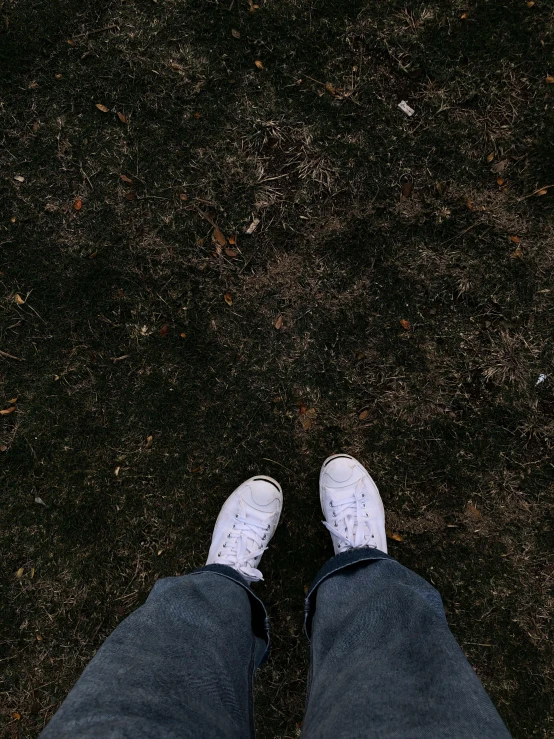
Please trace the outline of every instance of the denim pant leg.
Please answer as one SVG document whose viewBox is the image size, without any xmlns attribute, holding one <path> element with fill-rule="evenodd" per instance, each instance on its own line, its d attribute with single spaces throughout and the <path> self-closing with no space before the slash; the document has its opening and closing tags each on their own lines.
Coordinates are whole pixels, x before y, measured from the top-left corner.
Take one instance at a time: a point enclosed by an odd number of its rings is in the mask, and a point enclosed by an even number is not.
<svg viewBox="0 0 554 739">
<path fill-rule="evenodd" d="M 306 602 L 306 629 L 311 641 L 311 667 L 307 706 L 302 735 L 303 739 L 509 739 L 510 735 L 493 705 L 448 628 L 439 593 L 420 577 L 380 551 L 366 548 L 346 552 L 335 557 L 322 568 L 308 594 Z"/>
<path fill-rule="evenodd" d="M 103 644 L 42 734 L 41 739 L 244 739 L 253 738 L 252 682 L 255 669 L 266 659 L 269 646 L 267 617 L 263 606 L 237 572 L 227 566 L 211 565 L 188 575 L 158 580 L 144 605 L 122 622 Z"/>
</svg>

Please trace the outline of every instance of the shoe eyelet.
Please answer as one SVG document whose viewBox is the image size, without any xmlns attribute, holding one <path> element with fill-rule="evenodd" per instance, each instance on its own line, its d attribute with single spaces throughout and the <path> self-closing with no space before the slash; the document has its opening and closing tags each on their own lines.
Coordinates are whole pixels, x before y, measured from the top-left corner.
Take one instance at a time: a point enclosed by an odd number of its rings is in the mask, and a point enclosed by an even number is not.
<svg viewBox="0 0 554 739">
<path fill-rule="evenodd" d="M 338 546 L 339 550 L 341 548 L 341 544 L 339 542 Z"/>
<path fill-rule="evenodd" d="M 235 514 L 235 518 L 238 519 L 238 514 Z"/>
<path fill-rule="evenodd" d="M 262 540 L 265 540 L 267 538 L 265 534 L 264 534 L 262 538 Z"/>
<path fill-rule="evenodd" d="M 362 506 L 365 510 L 366 507 L 366 504 L 364 504 L 366 503 L 362 504 Z"/>
<path fill-rule="evenodd" d="M 362 496 L 360 497 L 365 498 L 365 493 L 362 493 Z"/>
<path fill-rule="evenodd" d="M 266 529 L 268 532 L 270 529 L 270 525 L 268 525 Z"/>
<path fill-rule="evenodd" d="M 218 555 L 218 557 L 221 557 L 221 552 L 219 552 Z"/>
<path fill-rule="evenodd" d="M 336 517 L 336 512 L 333 512 L 333 517 Z"/>
<path fill-rule="evenodd" d="M 373 534 L 371 538 L 375 538 Z"/>
<path fill-rule="evenodd" d="M 336 521 L 334 524 L 335 529 L 336 528 L 338 528 L 338 524 Z"/>
</svg>

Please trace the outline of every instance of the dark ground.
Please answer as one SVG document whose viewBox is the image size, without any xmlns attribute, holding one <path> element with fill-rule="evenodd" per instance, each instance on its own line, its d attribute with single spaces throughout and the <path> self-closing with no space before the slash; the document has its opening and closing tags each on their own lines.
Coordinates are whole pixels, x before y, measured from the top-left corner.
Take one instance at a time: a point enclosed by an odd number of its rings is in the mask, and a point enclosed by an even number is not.
<svg viewBox="0 0 554 739">
<path fill-rule="evenodd" d="M 392 554 L 435 584 L 443 595 L 451 627 L 516 738 L 554 737 L 552 620 L 554 564 L 553 431 L 554 188 L 526 197 L 554 182 L 553 128 L 554 8 L 550 1 L 402 2 L 263 0 L 250 10 L 247 2 L 2 0 L 0 42 L 1 84 L 0 351 L 1 408 L 16 408 L 1 419 L 2 505 L 1 736 L 35 738 L 97 648 L 120 621 L 143 601 L 156 579 L 203 565 L 219 504 L 242 479 L 259 472 L 276 476 L 286 490 L 283 522 L 263 563 L 266 581 L 259 589 L 273 615 L 273 660 L 257 677 L 259 738 L 296 737 L 302 716 L 308 649 L 300 629 L 305 586 L 331 552 L 330 538 L 320 523 L 317 480 L 320 463 L 330 452 L 347 451 L 360 457 L 374 474 L 388 509 Z M 417 111 L 411 119 L 396 107 L 404 98 Z M 211 220 L 232 243 L 216 244 Z M 243 233 L 256 217 L 261 221 L 252 235 Z"/>
</svg>

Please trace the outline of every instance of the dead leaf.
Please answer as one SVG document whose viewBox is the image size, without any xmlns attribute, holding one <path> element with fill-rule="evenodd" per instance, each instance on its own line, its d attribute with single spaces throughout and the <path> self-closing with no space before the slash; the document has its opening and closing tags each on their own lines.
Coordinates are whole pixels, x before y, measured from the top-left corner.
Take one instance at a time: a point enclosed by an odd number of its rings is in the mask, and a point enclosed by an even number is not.
<svg viewBox="0 0 554 739">
<path fill-rule="evenodd" d="M 181 332 L 180 335 L 181 338 L 186 338 L 186 334 L 185 332 Z"/>
<path fill-rule="evenodd" d="M 122 181 L 128 184 L 133 184 L 133 180 L 129 177 L 123 173 L 119 175 Z"/>
<path fill-rule="evenodd" d="M 30 573 L 30 577 L 33 578 L 34 578 L 35 572 L 35 567 L 32 567 Z"/>
<path fill-rule="evenodd" d="M 0 452 L 6 452 L 8 448 L 7 445 L 3 444 L 0 444 Z"/>
<path fill-rule="evenodd" d="M 226 248 L 225 251 L 225 253 L 228 257 L 233 258 L 237 256 L 238 254 L 238 252 L 232 249 Z"/>
<path fill-rule="evenodd" d="M 528 8 L 532 8 L 535 4 L 535 1 L 533 0 L 528 0 L 528 2 L 526 4 Z"/>
<path fill-rule="evenodd" d="M 401 188 L 402 196 L 406 199 L 407 199 L 411 196 L 413 189 L 413 183 L 411 180 L 407 180 L 402 183 Z"/>
<path fill-rule="evenodd" d="M 265 67 L 264 66 L 262 62 L 263 61 L 257 60 L 254 62 L 256 67 L 261 70 Z"/>
<path fill-rule="evenodd" d="M 409 330 L 410 328 L 410 324 L 408 320 L 404 319 L 400 319 L 400 323 L 402 327 L 406 330 Z"/>
<path fill-rule="evenodd" d="M 194 118 L 198 120 L 199 119 L 201 118 L 201 113 L 197 112 L 196 111 L 193 115 Z"/>
<path fill-rule="evenodd" d="M 494 152 L 491 152 L 487 157 L 487 162 L 489 163 L 493 161 L 495 155 Z"/>
<path fill-rule="evenodd" d="M 357 360 L 361 360 L 365 358 L 365 353 L 361 351 L 357 351 L 355 356 Z"/>
<path fill-rule="evenodd" d="M 236 39 L 240 39 L 241 37 L 241 35 L 239 31 L 235 29 L 232 29 L 231 33 L 234 38 Z"/>
<path fill-rule="evenodd" d="M 505 184 L 505 182 L 504 178 L 500 177 L 498 177 L 497 180 L 497 185 L 501 186 Z"/>
<path fill-rule="evenodd" d="M 17 571 L 16 573 L 16 577 L 19 578 L 20 578 L 23 576 L 24 572 L 24 567 L 20 567 Z"/>
<path fill-rule="evenodd" d="M 328 82 L 325 85 L 326 90 L 332 95 L 336 95 L 336 90 L 332 83 Z"/>
<path fill-rule="evenodd" d="M 281 315 L 279 315 L 274 325 L 275 329 L 277 329 L 278 330 L 282 328 L 283 322 L 283 316 Z"/>
<path fill-rule="evenodd" d="M 550 75 L 549 74 L 546 78 L 546 83 L 549 84 L 554 84 L 554 76 Z"/>
<path fill-rule="evenodd" d="M 26 179 L 22 176 L 18 175 L 14 177 L 14 180 L 18 182 L 23 183 L 25 180 Z"/>
<path fill-rule="evenodd" d="M 481 512 L 477 508 L 470 500 L 466 506 L 465 511 L 468 517 L 474 521 L 478 520 L 481 516 Z"/>
<path fill-rule="evenodd" d="M 32 129 L 34 133 L 38 132 L 38 131 L 40 128 L 40 123 L 37 121 L 36 120 L 33 124 Z"/>
<path fill-rule="evenodd" d="M 313 420 L 306 415 L 302 415 L 301 417 L 300 415 L 300 422 L 304 431 L 305 431 L 309 430 L 312 426 L 313 424 Z"/>
<path fill-rule="evenodd" d="M 58 79 L 62 79 L 62 74 L 59 73 L 55 75 L 55 79 L 60 80 Z"/>
<path fill-rule="evenodd" d="M 298 410 L 300 416 L 301 415 L 305 415 L 307 411 L 307 407 L 305 404 L 301 403 Z"/>
<path fill-rule="evenodd" d="M 21 718 L 21 716 L 19 712 L 13 712 L 12 714 L 12 718 L 19 721 Z"/>
<path fill-rule="evenodd" d="M 362 420 L 366 420 L 369 416 L 369 410 L 365 409 L 367 410 L 363 410 L 359 415 L 359 419 Z"/>
<path fill-rule="evenodd" d="M 42 635 L 38 634 L 36 636 L 37 641 L 42 641 L 43 639 Z"/>
<path fill-rule="evenodd" d="M 509 236 L 510 241 L 511 241 L 516 244 L 519 244 L 521 240 L 520 237 L 519 237 L 515 235 L 510 235 L 512 236 Z"/>
<path fill-rule="evenodd" d="M 82 209 L 83 205 L 83 203 L 81 199 L 77 199 L 74 203 L 74 209 L 78 211 L 79 211 Z"/>
<path fill-rule="evenodd" d="M 258 218 L 254 218 L 251 224 L 246 228 L 245 232 L 247 235 L 251 235 L 256 229 L 260 223 L 260 219 Z"/>
<path fill-rule="evenodd" d="M 11 406 L 7 408 L 0 410 L 0 415 L 8 415 L 14 412 L 15 410 L 15 406 Z"/>
<path fill-rule="evenodd" d="M 236 237 L 233 235 L 229 237 L 228 241 L 230 245 L 235 245 L 236 243 Z"/>
<path fill-rule="evenodd" d="M 117 112 L 117 116 L 121 123 L 126 124 L 128 123 L 128 118 L 121 112 Z"/>
<path fill-rule="evenodd" d="M 108 113 L 109 111 L 109 109 L 104 105 L 100 103 L 97 103 L 95 107 L 99 110 L 104 113 Z"/>
<path fill-rule="evenodd" d="M 137 195 L 135 191 L 130 191 L 126 193 L 124 197 L 128 200 L 131 201 L 136 199 L 137 197 Z"/>
<path fill-rule="evenodd" d="M 399 534 L 395 532 L 388 528 L 386 528 L 386 534 L 387 538 L 389 538 L 399 542 L 404 541 L 403 537 Z"/>
<path fill-rule="evenodd" d="M 494 173 L 498 174 L 502 174 L 505 170 L 509 162 L 509 159 L 505 159 L 498 162 L 491 167 L 491 171 Z"/>
<path fill-rule="evenodd" d="M 468 14 L 469 13 L 465 12 L 459 17 L 462 19 L 466 19 L 468 18 Z"/>
<path fill-rule="evenodd" d="M 14 297 L 16 304 L 21 305 L 25 304 L 25 300 L 18 294 L 16 293 Z"/>
<path fill-rule="evenodd" d="M 232 297 L 229 292 L 224 295 L 224 299 L 227 305 L 232 306 L 233 302 Z"/>
<path fill-rule="evenodd" d="M 18 397 L 13 397 L 15 398 L 10 399 L 8 402 L 12 404 L 16 403 L 18 399 Z"/>
<path fill-rule="evenodd" d="M 521 247 L 518 246 L 514 251 L 510 253 L 510 258 L 515 259 L 521 258 L 523 254 Z"/>
<path fill-rule="evenodd" d="M 218 226 L 215 226 L 212 236 L 213 240 L 220 246 L 223 247 L 226 245 L 227 241 L 225 236 L 219 228 Z"/>
<path fill-rule="evenodd" d="M 152 445 L 153 440 L 153 436 L 152 435 L 148 435 L 150 436 L 147 436 L 145 447 L 146 449 L 150 449 Z"/>
<path fill-rule="evenodd" d="M 159 335 L 161 336 L 165 336 L 168 334 L 169 330 L 169 326 L 168 324 L 164 324 L 160 329 L 159 331 Z"/>
<path fill-rule="evenodd" d="M 188 197 L 186 193 L 180 193 L 180 195 L 179 196 L 181 201 L 187 201 L 188 199 Z"/>
</svg>

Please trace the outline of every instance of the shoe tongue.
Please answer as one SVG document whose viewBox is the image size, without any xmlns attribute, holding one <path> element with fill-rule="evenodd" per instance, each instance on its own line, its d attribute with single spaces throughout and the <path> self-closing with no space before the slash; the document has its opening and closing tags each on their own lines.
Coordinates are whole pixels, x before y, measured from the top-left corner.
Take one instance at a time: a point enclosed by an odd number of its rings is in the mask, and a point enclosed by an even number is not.
<svg viewBox="0 0 554 739">
<path fill-rule="evenodd" d="M 345 500 L 352 497 L 355 493 L 359 483 L 359 479 L 346 485 L 342 485 L 338 484 L 328 476 L 325 482 L 325 486 L 329 492 L 330 495 L 333 500 L 340 501 Z"/>
</svg>

